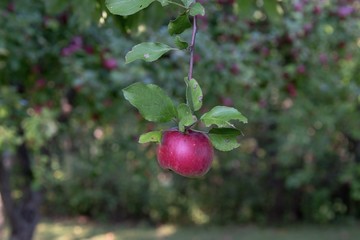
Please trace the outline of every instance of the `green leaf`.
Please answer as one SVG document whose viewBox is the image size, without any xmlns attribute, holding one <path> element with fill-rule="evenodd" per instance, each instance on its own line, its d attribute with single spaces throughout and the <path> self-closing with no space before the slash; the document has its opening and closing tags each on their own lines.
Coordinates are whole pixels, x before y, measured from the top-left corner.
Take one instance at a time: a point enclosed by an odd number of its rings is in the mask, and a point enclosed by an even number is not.
<svg viewBox="0 0 360 240">
<path fill-rule="evenodd" d="M 172 19 L 168 25 L 168 31 L 170 35 L 180 34 L 193 25 L 190 22 L 188 14 L 184 13 L 183 13 L 174 20 L 173 21 Z"/>
<path fill-rule="evenodd" d="M 50 1 L 46 0 L 44 2 L 46 13 L 51 14 L 59 14 L 65 10 L 65 9 L 71 5 L 71 2 L 67 1 L 59 0 L 54 0 Z"/>
<path fill-rule="evenodd" d="M 145 60 L 146 62 L 150 62 L 154 61 L 158 59 L 164 54 L 171 50 L 175 50 L 169 46 L 165 44 L 159 43 L 146 42 L 137 45 L 132 48 L 132 50 L 127 53 L 125 59 L 126 59 L 126 63 L 129 63 L 139 59 Z"/>
<path fill-rule="evenodd" d="M 237 136 L 239 136 L 241 132 L 239 130 L 231 128 L 215 128 L 211 129 L 208 135 L 212 143 L 215 148 L 221 151 L 229 151 L 234 149 L 240 146 L 240 145 L 237 141 Z"/>
<path fill-rule="evenodd" d="M 267 0 L 263 2 L 264 9 L 266 13 L 270 20 L 275 22 L 279 22 L 281 16 L 277 10 L 277 5 L 278 7 L 277 0 Z"/>
<path fill-rule="evenodd" d="M 193 0 L 181 0 L 185 7 L 188 8 L 189 8 L 189 6 L 195 1 Z"/>
<path fill-rule="evenodd" d="M 187 103 L 190 108 L 192 111 L 196 111 L 200 109 L 202 105 L 203 95 L 202 91 L 199 85 L 196 80 L 192 78 L 189 82 L 188 78 L 185 78 L 185 81 L 187 86 L 186 91 L 186 95 Z"/>
<path fill-rule="evenodd" d="M 146 120 L 156 122 L 167 122 L 177 117 L 176 109 L 171 100 L 161 88 L 153 84 L 135 83 L 122 90 L 125 98 L 125 99 L 129 101 L 132 105 L 138 109 L 141 114 Z"/>
<path fill-rule="evenodd" d="M 183 132 L 184 132 L 185 126 L 190 126 L 196 122 L 197 120 L 196 116 L 192 115 L 191 108 L 190 110 L 189 106 L 184 103 L 182 103 L 178 105 L 177 109 L 179 121 L 179 130 Z"/>
<path fill-rule="evenodd" d="M 194 4 L 190 9 L 190 15 L 193 16 L 200 15 L 204 16 L 205 14 L 205 10 L 203 6 L 199 3 L 198 2 Z"/>
<path fill-rule="evenodd" d="M 169 4 L 168 0 L 158 0 L 156 1 L 160 2 L 163 7 L 168 5 Z"/>
<path fill-rule="evenodd" d="M 256 1 L 252 0 L 237 0 L 238 8 L 238 14 L 240 18 L 244 19 L 251 18 L 254 12 L 255 8 Z"/>
<path fill-rule="evenodd" d="M 188 43 L 182 39 L 181 38 L 180 36 L 176 36 L 175 41 L 175 45 L 181 50 L 188 48 Z"/>
<path fill-rule="evenodd" d="M 201 117 L 201 121 L 208 127 L 214 124 L 218 126 L 219 127 L 233 127 L 235 126 L 229 122 L 232 120 L 237 120 L 244 123 L 247 123 L 247 118 L 240 113 L 237 109 L 231 107 L 221 106 L 217 106 L 213 108 L 213 109 L 206 113 Z"/>
<path fill-rule="evenodd" d="M 161 131 L 150 131 L 152 132 L 145 133 L 141 135 L 139 139 L 139 143 L 143 143 L 154 142 L 160 143 L 162 135 Z"/>
<path fill-rule="evenodd" d="M 106 0 L 106 5 L 109 10 L 112 14 L 118 15 L 125 16 L 131 15 L 147 7 L 153 2 L 156 0 Z"/>
</svg>

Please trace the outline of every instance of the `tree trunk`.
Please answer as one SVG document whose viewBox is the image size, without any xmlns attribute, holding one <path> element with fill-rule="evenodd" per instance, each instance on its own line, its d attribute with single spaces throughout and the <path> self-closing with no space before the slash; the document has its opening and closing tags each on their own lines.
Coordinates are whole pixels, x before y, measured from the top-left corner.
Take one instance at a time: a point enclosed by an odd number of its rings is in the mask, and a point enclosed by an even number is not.
<svg viewBox="0 0 360 240">
<path fill-rule="evenodd" d="M 1 197 L 1 191 L 0 193 L 0 236 L 3 236 L 4 234 L 4 227 L 5 221 L 4 212 L 3 205 Z"/>
<path fill-rule="evenodd" d="M 40 190 L 34 190 L 32 186 L 34 179 L 33 172 L 31 166 L 31 157 L 25 144 L 18 146 L 16 159 L 5 152 L 0 160 L 0 190 L 6 217 L 10 227 L 10 240 L 31 240 L 40 216 L 39 211 L 42 195 Z M 23 179 L 23 184 L 20 189 L 22 196 L 20 199 L 15 200 L 12 195 L 11 177 L 11 169 L 16 164 L 21 173 L 15 177 Z"/>
</svg>

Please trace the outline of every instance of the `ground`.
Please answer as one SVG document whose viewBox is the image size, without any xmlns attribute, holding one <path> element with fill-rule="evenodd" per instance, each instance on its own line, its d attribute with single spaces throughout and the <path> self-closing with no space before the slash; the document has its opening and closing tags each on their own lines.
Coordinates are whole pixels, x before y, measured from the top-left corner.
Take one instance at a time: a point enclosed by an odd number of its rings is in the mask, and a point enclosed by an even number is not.
<svg viewBox="0 0 360 240">
<path fill-rule="evenodd" d="M 81 219 L 79 220 L 48 220 L 43 222 L 38 226 L 36 235 L 34 240 L 47 240 L 51 239 L 58 240 L 78 240 L 82 239 L 93 240 L 155 240 L 159 239 L 164 240 L 238 240 L 308 240 L 358 240 L 360 235 L 360 224 L 358 223 L 335 225 L 318 226 L 310 225 L 302 225 L 283 227 L 261 227 L 246 225 L 248 226 L 228 226 L 224 227 L 216 226 L 199 226 L 177 227 L 173 225 L 163 225 L 156 227 L 151 227 L 146 225 L 116 224 L 104 224 L 92 223 Z"/>
</svg>

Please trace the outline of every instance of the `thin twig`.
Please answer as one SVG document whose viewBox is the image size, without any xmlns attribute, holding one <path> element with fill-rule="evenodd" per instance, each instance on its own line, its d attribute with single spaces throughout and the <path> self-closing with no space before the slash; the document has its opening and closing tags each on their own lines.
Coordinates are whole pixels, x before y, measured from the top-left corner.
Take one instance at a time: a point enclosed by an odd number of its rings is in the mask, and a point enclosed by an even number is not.
<svg viewBox="0 0 360 240">
<path fill-rule="evenodd" d="M 189 71 L 188 78 L 189 80 L 192 79 L 193 71 L 194 60 L 195 44 L 196 37 L 197 31 L 197 18 L 196 14 L 193 18 L 193 27 L 192 34 L 191 43 L 189 47 L 190 51 L 190 58 Z M 196 0 L 194 0 L 194 3 L 196 3 Z"/>
</svg>

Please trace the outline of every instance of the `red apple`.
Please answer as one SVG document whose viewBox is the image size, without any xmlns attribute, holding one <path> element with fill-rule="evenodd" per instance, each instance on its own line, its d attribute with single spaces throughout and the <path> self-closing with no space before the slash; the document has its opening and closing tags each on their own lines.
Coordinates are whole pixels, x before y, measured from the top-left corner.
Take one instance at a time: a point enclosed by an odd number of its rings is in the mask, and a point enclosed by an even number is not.
<svg viewBox="0 0 360 240">
<path fill-rule="evenodd" d="M 47 83 L 46 80 L 41 78 L 41 79 L 36 80 L 35 86 L 37 87 L 35 88 L 42 89 L 46 86 Z"/>
<path fill-rule="evenodd" d="M 222 105 L 230 107 L 234 106 L 234 104 L 232 98 L 228 97 L 226 97 L 222 96 L 221 99 L 221 101 Z"/>
<path fill-rule="evenodd" d="M 237 64 L 232 64 L 232 66 L 230 68 L 230 72 L 234 75 L 238 75 L 240 73 L 240 69 Z"/>
<path fill-rule="evenodd" d="M 310 34 L 314 27 L 312 23 L 306 23 L 303 28 L 304 34 L 306 35 Z"/>
<path fill-rule="evenodd" d="M 317 15 L 321 13 L 321 9 L 320 6 L 316 6 L 318 5 L 314 6 L 313 10 L 313 14 Z"/>
<path fill-rule="evenodd" d="M 338 8 L 336 13 L 337 13 L 338 16 L 342 19 L 344 19 L 350 15 L 354 12 L 354 8 L 351 6 L 342 6 Z"/>
<path fill-rule="evenodd" d="M 303 6 L 304 7 L 302 2 L 298 2 L 294 4 L 294 8 L 296 12 L 301 12 L 303 10 Z"/>
<path fill-rule="evenodd" d="M 41 114 L 44 107 L 45 106 L 39 105 L 35 105 L 33 108 L 34 111 L 36 115 L 40 115 Z"/>
<path fill-rule="evenodd" d="M 15 10 L 15 6 L 14 2 L 10 2 L 7 6 L 8 13 L 9 12 L 14 12 Z"/>
<path fill-rule="evenodd" d="M 94 54 L 95 50 L 94 47 L 93 47 L 89 45 L 85 45 L 84 47 L 83 45 L 83 49 L 86 53 L 92 55 L 90 54 Z"/>
<path fill-rule="evenodd" d="M 113 70 L 117 68 L 118 64 L 117 66 L 117 60 L 114 58 L 106 58 L 108 59 L 103 59 L 102 61 L 102 65 L 105 69 L 109 70 Z"/>
<path fill-rule="evenodd" d="M 164 131 L 161 142 L 158 148 L 157 154 L 159 165 L 165 169 L 169 169 L 183 176 L 190 177 L 199 177 L 207 173 L 211 166 L 214 153 L 212 145 L 208 137 L 203 133 L 189 130 L 185 133 L 181 132 L 176 129 L 169 129 L 171 130 Z"/>
<path fill-rule="evenodd" d="M 305 65 L 301 64 L 297 66 L 296 70 L 298 74 L 303 75 L 306 73 L 306 69 Z"/>
<path fill-rule="evenodd" d="M 202 57 L 198 54 L 194 54 L 194 63 L 196 63 L 200 62 L 201 58 Z"/>
<path fill-rule="evenodd" d="M 296 87 L 293 83 L 289 83 L 287 86 L 287 91 L 291 97 L 296 97 L 297 95 L 297 91 Z"/>
</svg>

